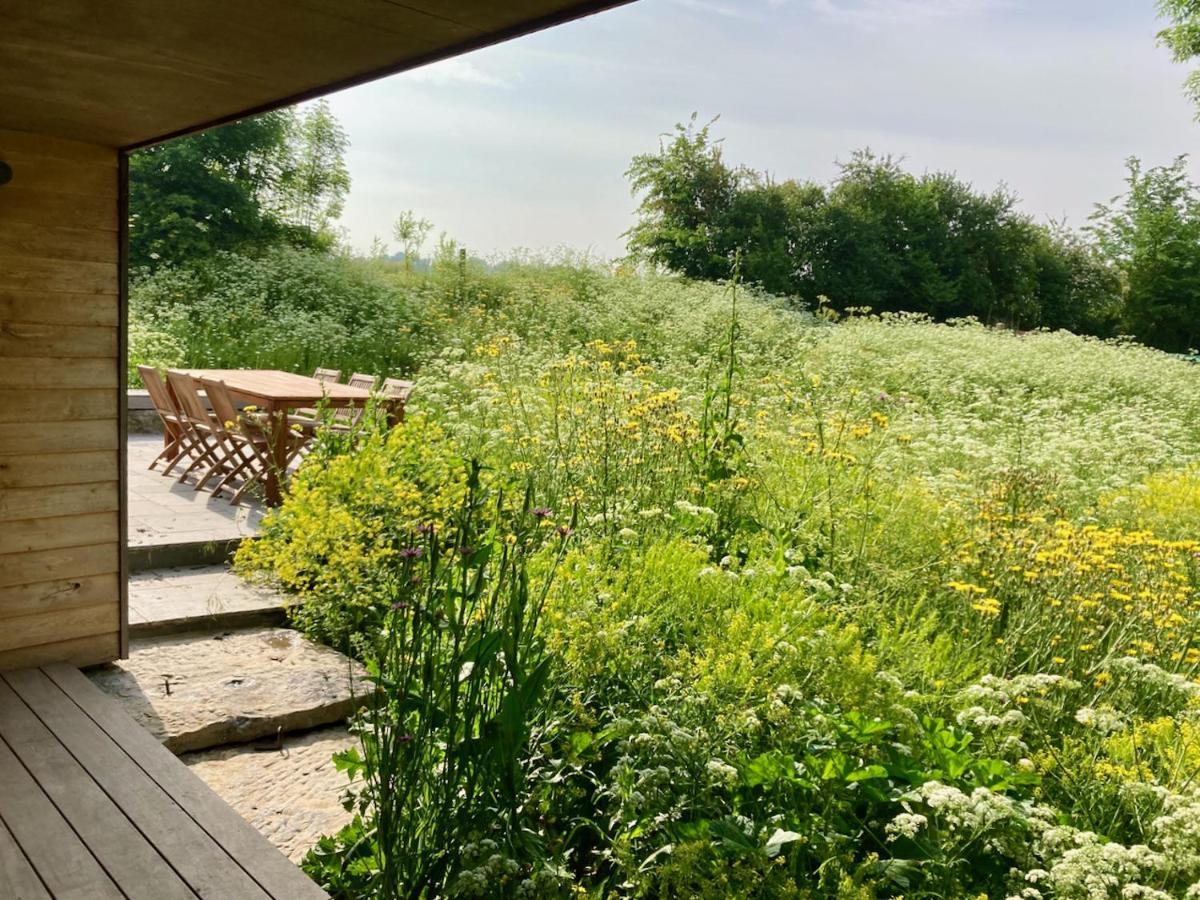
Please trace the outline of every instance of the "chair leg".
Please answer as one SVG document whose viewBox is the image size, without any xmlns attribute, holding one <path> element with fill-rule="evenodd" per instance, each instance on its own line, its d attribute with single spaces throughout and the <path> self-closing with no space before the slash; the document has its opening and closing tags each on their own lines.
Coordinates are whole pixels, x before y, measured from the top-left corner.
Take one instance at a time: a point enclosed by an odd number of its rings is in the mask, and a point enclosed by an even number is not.
<svg viewBox="0 0 1200 900">
<path fill-rule="evenodd" d="M 161 474 L 165 476 L 170 476 L 175 469 L 186 461 L 193 457 L 194 449 L 194 445 L 189 435 L 184 434 L 180 436 L 178 444 L 178 451 L 175 456 L 171 459 L 163 470 Z"/>
<path fill-rule="evenodd" d="M 163 427 L 164 439 L 164 448 L 151 462 L 147 468 L 153 470 L 160 461 L 165 460 L 169 463 L 179 454 L 181 445 L 182 431 L 179 427 L 166 419 L 160 414 Z"/>
<path fill-rule="evenodd" d="M 252 457 L 242 457 L 238 464 L 224 475 L 224 476 L 213 488 L 214 493 L 219 493 L 224 489 L 239 475 L 249 466 L 254 462 L 254 458 Z"/>
<path fill-rule="evenodd" d="M 216 463 L 213 457 L 215 446 L 206 443 L 202 446 L 197 448 L 203 451 L 196 458 L 181 474 L 177 480 L 177 483 L 183 483 L 192 472 L 199 466 L 207 463 L 214 466 Z"/>
<path fill-rule="evenodd" d="M 195 485 L 195 490 L 202 490 L 213 476 L 219 474 L 225 474 L 231 470 L 235 471 L 239 469 L 243 458 L 239 450 L 218 440 L 213 450 L 220 456 Z"/>
<path fill-rule="evenodd" d="M 179 444 L 178 440 L 173 439 L 165 445 L 163 450 L 152 460 L 147 468 L 150 470 L 155 470 L 156 465 L 161 461 L 165 460 L 170 461 L 174 459 L 177 454 Z"/>
</svg>

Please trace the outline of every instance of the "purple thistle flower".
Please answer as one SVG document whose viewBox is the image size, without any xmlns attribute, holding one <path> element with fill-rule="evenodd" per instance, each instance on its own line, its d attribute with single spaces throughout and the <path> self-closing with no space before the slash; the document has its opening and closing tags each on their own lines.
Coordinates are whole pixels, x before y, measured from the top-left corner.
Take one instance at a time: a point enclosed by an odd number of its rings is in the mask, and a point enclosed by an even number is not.
<svg viewBox="0 0 1200 900">
<path fill-rule="evenodd" d="M 399 556 L 403 559 L 410 560 L 418 558 L 423 554 L 423 547 L 404 547 L 399 552 Z"/>
<path fill-rule="evenodd" d="M 409 607 L 408 603 L 400 602 L 396 602 L 391 605 L 392 610 L 399 612 L 406 611 Z"/>
<path fill-rule="evenodd" d="M 558 535 L 563 538 L 569 538 L 575 531 L 566 525 L 561 525 L 556 530 Z"/>
<path fill-rule="evenodd" d="M 433 532 L 434 526 L 428 523 L 421 523 L 416 526 L 416 531 L 420 534 L 428 534 Z"/>
<path fill-rule="evenodd" d="M 548 518 L 553 514 L 553 510 L 547 507 L 537 507 L 532 510 L 532 514 L 535 518 L 540 519 Z"/>
</svg>

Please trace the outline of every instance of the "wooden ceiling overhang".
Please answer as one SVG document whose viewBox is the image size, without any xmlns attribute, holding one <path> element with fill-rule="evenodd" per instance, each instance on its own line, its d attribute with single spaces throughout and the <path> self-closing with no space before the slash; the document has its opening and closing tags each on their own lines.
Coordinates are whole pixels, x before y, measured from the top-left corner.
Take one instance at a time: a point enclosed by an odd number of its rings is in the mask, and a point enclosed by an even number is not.
<svg viewBox="0 0 1200 900">
<path fill-rule="evenodd" d="M 402 71 L 617 6 L 630 0 L 259 0 L 0 0 L 0 128 L 128 149 L 135 148 Z"/>
</svg>

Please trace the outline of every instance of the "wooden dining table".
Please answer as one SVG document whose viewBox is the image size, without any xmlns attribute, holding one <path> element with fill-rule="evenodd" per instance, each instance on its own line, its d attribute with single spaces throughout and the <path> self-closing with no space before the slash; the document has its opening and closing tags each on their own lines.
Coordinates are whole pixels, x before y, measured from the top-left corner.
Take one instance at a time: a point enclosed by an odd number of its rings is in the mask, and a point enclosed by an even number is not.
<svg viewBox="0 0 1200 900">
<path fill-rule="evenodd" d="M 342 384 L 322 381 L 303 375 L 277 370 L 231 369 L 184 369 L 192 377 L 222 381 L 235 401 L 257 407 L 269 423 L 272 464 L 264 476 L 263 483 L 266 505 L 277 506 L 281 501 L 281 477 L 286 470 L 290 447 L 289 410 L 322 406 L 346 408 L 363 408 L 372 398 L 371 391 Z"/>
</svg>

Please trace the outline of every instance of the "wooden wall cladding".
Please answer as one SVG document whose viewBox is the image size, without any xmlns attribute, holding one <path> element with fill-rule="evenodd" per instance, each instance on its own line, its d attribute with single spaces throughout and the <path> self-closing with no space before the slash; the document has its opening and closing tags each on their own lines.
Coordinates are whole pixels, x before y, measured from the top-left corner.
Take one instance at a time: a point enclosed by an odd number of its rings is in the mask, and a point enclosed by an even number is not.
<svg viewBox="0 0 1200 900">
<path fill-rule="evenodd" d="M 121 600 L 119 312 L 119 155 L 115 149 L 0 130 L 0 158 L 13 167 L 12 181 L 0 187 L 0 669 L 59 661 L 82 665 L 112 660 L 120 654 L 123 615 Z"/>
</svg>

